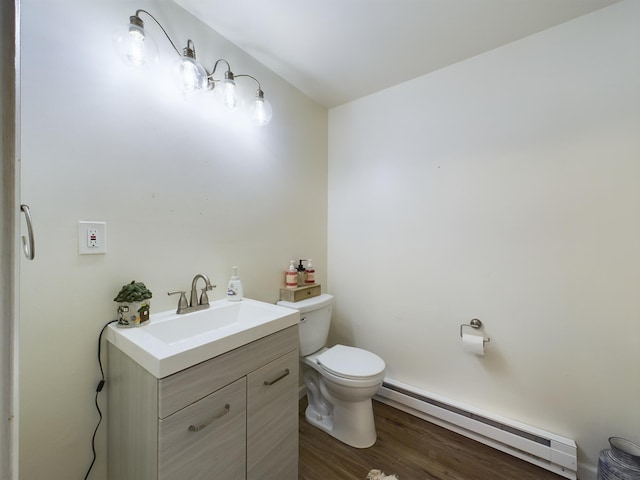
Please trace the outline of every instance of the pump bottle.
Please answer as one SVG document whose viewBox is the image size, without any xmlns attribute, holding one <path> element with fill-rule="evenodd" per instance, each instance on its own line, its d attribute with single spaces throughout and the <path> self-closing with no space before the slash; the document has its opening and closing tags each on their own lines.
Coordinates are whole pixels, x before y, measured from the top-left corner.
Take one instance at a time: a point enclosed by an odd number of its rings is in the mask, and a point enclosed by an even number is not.
<svg viewBox="0 0 640 480">
<path fill-rule="evenodd" d="M 303 264 L 303 260 L 301 259 L 297 268 L 298 277 L 297 278 L 297 286 L 303 286 L 305 283 L 306 270 Z"/>
<path fill-rule="evenodd" d="M 298 273 L 295 266 L 295 260 L 291 260 L 289 268 L 285 273 L 285 284 L 286 288 L 296 288 L 298 285 Z"/>
<path fill-rule="evenodd" d="M 306 272 L 305 283 L 309 285 L 310 284 L 315 284 L 315 270 L 312 264 L 312 259 L 308 259 L 307 262 Z"/>
<path fill-rule="evenodd" d="M 227 296 L 228 301 L 241 301 L 243 298 L 243 289 L 241 281 L 238 275 L 238 266 L 232 267 L 233 273 L 228 283 Z"/>
</svg>

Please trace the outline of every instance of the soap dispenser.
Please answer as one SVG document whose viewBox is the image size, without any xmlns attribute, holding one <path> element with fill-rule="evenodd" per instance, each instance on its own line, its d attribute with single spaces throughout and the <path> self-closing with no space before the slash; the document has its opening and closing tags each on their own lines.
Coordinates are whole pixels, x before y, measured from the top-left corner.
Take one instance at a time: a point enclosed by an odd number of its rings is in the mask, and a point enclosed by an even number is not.
<svg viewBox="0 0 640 480">
<path fill-rule="evenodd" d="M 227 299 L 230 301 L 241 301 L 243 298 L 243 289 L 241 281 L 238 275 L 238 266 L 232 267 L 233 273 L 229 281 L 227 292 Z"/>
<path fill-rule="evenodd" d="M 305 284 L 309 285 L 311 284 L 315 284 L 315 269 L 312 264 L 312 259 L 308 259 L 307 262 Z"/>
<path fill-rule="evenodd" d="M 291 260 L 289 268 L 285 273 L 285 284 L 286 288 L 295 289 L 298 285 L 298 273 L 295 266 L 295 260 Z"/>
<path fill-rule="evenodd" d="M 305 283 L 306 270 L 303 264 L 303 260 L 301 259 L 297 268 L 298 277 L 297 278 L 297 286 L 303 286 Z"/>
</svg>

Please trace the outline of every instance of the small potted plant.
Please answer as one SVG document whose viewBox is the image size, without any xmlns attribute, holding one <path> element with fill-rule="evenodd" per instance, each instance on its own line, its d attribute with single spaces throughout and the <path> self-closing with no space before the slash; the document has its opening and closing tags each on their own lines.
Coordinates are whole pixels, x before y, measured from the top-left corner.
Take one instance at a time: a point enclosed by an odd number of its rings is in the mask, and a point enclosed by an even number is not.
<svg viewBox="0 0 640 480">
<path fill-rule="evenodd" d="M 123 328 L 139 326 L 149 321 L 150 315 L 150 300 L 152 297 L 152 292 L 148 290 L 144 283 L 133 280 L 128 284 L 124 285 L 114 300 L 118 305 L 117 309 L 118 317 L 118 326 Z"/>
</svg>

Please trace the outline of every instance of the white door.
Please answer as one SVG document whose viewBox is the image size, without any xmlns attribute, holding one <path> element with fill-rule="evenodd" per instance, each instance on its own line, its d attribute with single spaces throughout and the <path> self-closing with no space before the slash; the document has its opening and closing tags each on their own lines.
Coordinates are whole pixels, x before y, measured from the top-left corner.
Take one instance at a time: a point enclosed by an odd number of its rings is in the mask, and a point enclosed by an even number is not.
<svg viewBox="0 0 640 480">
<path fill-rule="evenodd" d="M 22 252 L 20 242 L 21 211 L 19 197 L 19 61 L 18 52 L 19 0 L 0 2 L 0 108 L 1 114 L 0 131 L 0 218 L 2 227 L 0 231 L 0 416 L 0 480 L 18 480 L 18 471 L 17 360 L 17 333 L 19 297 L 19 263 Z"/>
</svg>

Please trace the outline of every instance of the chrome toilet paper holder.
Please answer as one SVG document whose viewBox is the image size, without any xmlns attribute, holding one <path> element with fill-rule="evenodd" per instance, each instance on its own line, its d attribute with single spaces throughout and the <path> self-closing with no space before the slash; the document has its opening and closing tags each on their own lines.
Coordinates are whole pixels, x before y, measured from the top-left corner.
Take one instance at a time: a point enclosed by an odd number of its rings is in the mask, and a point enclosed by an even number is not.
<svg viewBox="0 0 640 480">
<path fill-rule="evenodd" d="M 480 319 L 475 318 L 471 320 L 469 324 L 461 324 L 460 327 L 460 337 L 463 337 L 463 327 L 468 327 L 472 328 L 476 330 L 482 328 L 483 324 Z M 483 343 L 487 343 L 490 342 L 490 338 L 488 336 L 487 338 L 483 338 Z"/>
</svg>

